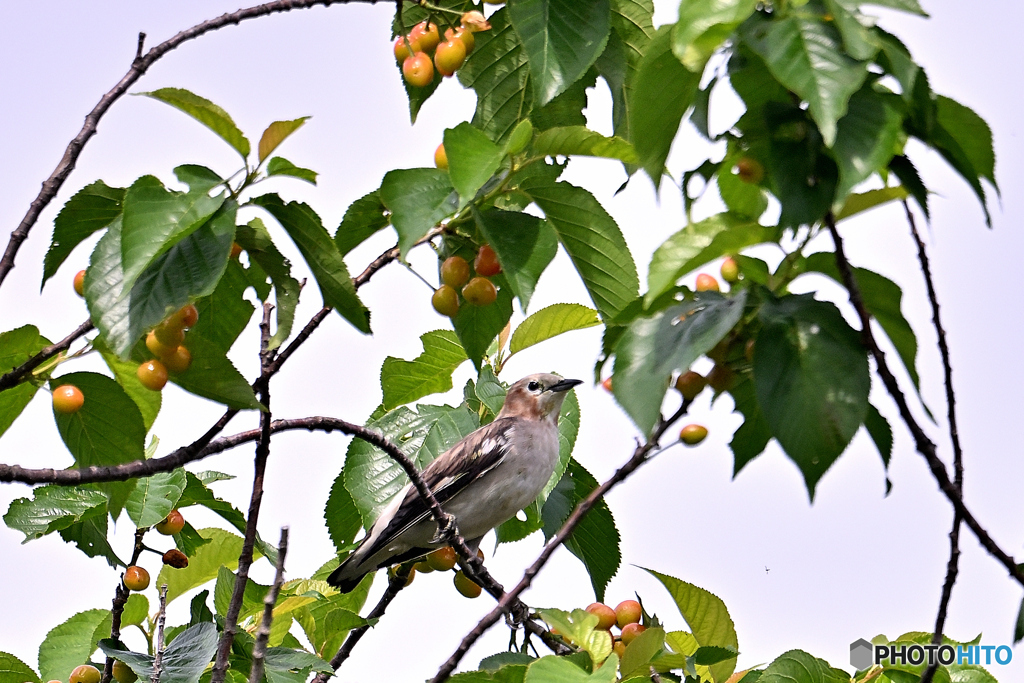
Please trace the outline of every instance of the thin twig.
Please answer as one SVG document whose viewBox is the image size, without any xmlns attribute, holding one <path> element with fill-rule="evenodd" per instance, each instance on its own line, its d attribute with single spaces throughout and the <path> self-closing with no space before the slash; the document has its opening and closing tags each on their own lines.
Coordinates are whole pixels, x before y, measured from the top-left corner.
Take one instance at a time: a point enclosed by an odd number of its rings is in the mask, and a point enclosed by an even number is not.
<svg viewBox="0 0 1024 683">
<path fill-rule="evenodd" d="M 121 620 L 124 608 L 130 595 L 130 590 L 123 584 L 123 573 L 115 590 L 115 596 L 112 602 L 111 619 L 111 639 L 116 641 L 120 639 Z M 132 557 L 128 566 L 136 565 L 144 548 L 142 540 L 147 528 L 136 528 Z M 113 658 L 107 657 L 105 661 L 100 683 L 109 683 L 112 676 Z"/>
<path fill-rule="evenodd" d="M 44 348 L 20 365 L 0 377 L 0 391 L 12 388 L 22 382 L 34 369 L 47 360 L 60 353 L 68 350 L 72 343 L 93 329 L 94 327 L 91 321 L 87 320 L 61 341 Z"/>
<path fill-rule="evenodd" d="M 349 2 L 372 2 L 376 0 L 277 0 L 264 4 L 221 15 L 180 32 L 142 55 L 140 50 L 144 36 L 140 35 L 136 56 L 127 72 L 114 87 L 103 96 L 87 116 L 80 131 L 69 143 L 60 161 L 52 173 L 42 184 L 42 188 L 18 226 L 11 234 L 6 250 L 0 261 L 0 286 L 13 267 L 17 252 L 44 209 L 54 198 L 73 169 L 86 143 L 96 134 L 99 121 L 113 104 L 125 94 L 132 85 L 142 77 L 153 63 L 183 43 L 224 27 L 238 24 L 242 21 L 281 12 Z"/>
<path fill-rule="evenodd" d="M 925 459 L 940 489 L 969 527 L 983 547 L 1006 568 L 1011 577 L 1024 587 L 1024 572 L 1019 569 L 1015 560 L 998 545 L 981 525 L 966 506 L 954 482 L 950 480 L 946 468 L 937 454 L 936 449 L 914 417 L 895 377 L 887 365 L 884 355 L 873 336 L 870 325 L 870 318 L 851 268 L 844 251 L 842 240 L 835 225 L 834 218 L 830 212 L 825 218 L 834 242 L 837 266 L 854 307 L 860 319 L 862 341 L 875 361 L 878 374 L 898 408 L 901 417 L 913 437 L 916 449 Z"/>
<path fill-rule="evenodd" d="M 273 618 L 273 611 L 284 580 L 284 564 L 288 546 L 289 527 L 285 526 L 281 530 L 276 567 L 275 581 L 264 599 L 264 610 L 262 620 L 256 632 L 252 656 L 252 665 L 250 670 L 249 683 L 258 683 L 263 679 L 264 660 Z"/>
<path fill-rule="evenodd" d="M 442 666 L 430 683 L 441 683 L 448 679 L 470 647 L 509 609 L 509 605 L 531 585 L 533 579 L 547 562 L 558 547 L 565 541 L 594 505 L 613 488 L 623 481 L 648 460 L 651 452 L 657 448 L 659 440 L 670 426 L 686 413 L 691 402 L 687 399 L 673 415 L 666 419 L 660 420 L 650 438 L 644 443 L 638 444 L 632 456 L 607 480 L 595 489 L 580 503 L 558 531 L 548 542 L 532 565 L 528 567 L 519 583 L 501 599 L 497 605 L 465 636 L 456 650 Z"/>
<path fill-rule="evenodd" d="M 160 591 L 157 636 L 156 650 L 153 667 L 153 672 L 151 676 L 150 683 L 159 683 L 161 675 L 162 661 L 165 647 L 164 632 L 165 627 L 167 594 L 168 587 L 167 584 L 162 584 Z"/>
<path fill-rule="evenodd" d="M 408 577 L 408 568 L 401 568 L 393 575 L 389 575 L 389 583 L 384 593 L 372 611 L 367 615 L 366 620 L 372 622 L 381 618 L 390 604 L 406 585 Z M 350 655 L 355 646 L 372 625 L 371 623 L 356 628 L 351 631 L 344 642 L 330 662 L 333 669 L 337 670 Z M 325 683 L 332 674 L 326 672 L 321 672 L 314 678 L 312 683 Z"/>
<path fill-rule="evenodd" d="M 918 257 L 932 310 L 932 317 L 943 367 L 949 431 L 953 452 L 954 484 L 961 498 L 963 497 L 963 463 L 957 423 L 955 393 L 953 388 L 951 359 L 946 336 L 941 320 L 939 303 L 924 242 L 917 228 L 915 218 L 905 199 L 903 205 L 912 234 L 918 250 Z M 950 553 L 936 617 L 932 643 L 941 644 L 950 598 L 958 575 L 959 549 L 959 535 L 962 519 L 960 513 L 955 511 L 950 535 Z M 920 683 L 931 683 L 937 669 L 938 662 L 933 662 L 926 668 Z"/>
<path fill-rule="evenodd" d="M 265 302 L 263 309 L 263 317 L 260 325 L 261 333 L 260 357 L 261 369 L 260 401 L 265 409 L 261 414 L 261 430 L 254 461 L 254 476 L 250 503 L 246 520 L 246 528 L 231 598 L 225 616 L 225 621 L 211 674 L 211 683 L 223 683 L 226 675 L 231 647 L 238 630 L 238 619 L 248 579 L 248 573 L 253 560 L 253 551 L 257 534 L 257 524 L 262 501 L 264 480 L 270 452 L 271 419 L 268 369 L 274 354 L 269 348 L 271 313 L 274 305 Z"/>
</svg>

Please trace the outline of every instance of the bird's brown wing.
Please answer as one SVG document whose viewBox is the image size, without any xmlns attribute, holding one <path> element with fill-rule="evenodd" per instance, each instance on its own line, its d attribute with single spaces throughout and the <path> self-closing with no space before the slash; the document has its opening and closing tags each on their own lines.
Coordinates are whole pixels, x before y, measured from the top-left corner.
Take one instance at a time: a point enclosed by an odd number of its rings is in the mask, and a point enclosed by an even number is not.
<svg viewBox="0 0 1024 683">
<path fill-rule="evenodd" d="M 423 480 L 443 508 L 468 486 L 501 463 L 509 451 L 514 420 L 510 418 L 502 418 L 482 427 L 469 435 L 429 464 L 422 473 Z M 364 557 L 371 557 L 411 527 L 430 515 L 429 507 L 413 486 L 408 492 L 395 515 L 371 547 L 364 553 Z"/>
</svg>

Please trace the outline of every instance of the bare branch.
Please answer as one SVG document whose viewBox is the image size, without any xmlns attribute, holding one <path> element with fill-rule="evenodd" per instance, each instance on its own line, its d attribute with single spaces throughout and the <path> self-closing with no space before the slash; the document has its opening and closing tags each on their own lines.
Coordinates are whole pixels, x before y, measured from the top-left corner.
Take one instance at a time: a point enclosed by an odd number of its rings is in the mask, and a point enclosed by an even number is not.
<svg viewBox="0 0 1024 683">
<path fill-rule="evenodd" d="M 263 317 L 260 325 L 261 333 L 260 358 L 261 365 L 260 390 L 260 401 L 266 409 L 261 414 L 261 428 L 254 461 L 254 476 L 250 503 L 246 520 L 246 528 L 231 598 L 225 616 L 225 621 L 211 674 L 211 683 L 223 683 L 226 675 L 231 647 L 238 630 L 238 619 L 248 578 L 248 572 L 253 560 L 253 551 L 257 534 L 257 526 L 262 500 L 264 479 L 270 452 L 271 422 L 269 382 L 269 366 L 273 359 L 273 353 L 269 348 L 271 314 L 274 306 L 265 302 L 263 309 Z"/>
<path fill-rule="evenodd" d="M 44 348 L 20 365 L 0 377 L 0 391 L 4 391 L 20 384 L 34 369 L 47 360 L 60 353 L 68 350 L 72 343 L 93 329 L 94 327 L 91 321 L 87 320 L 68 336 L 61 341 Z"/>
<path fill-rule="evenodd" d="M 273 618 L 273 611 L 284 580 L 284 564 L 288 546 L 289 527 L 282 527 L 278 549 L 275 579 L 264 600 L 264 610 L 262 620 L 256 632 L 252 656 L 253 661 L 250 672 L 249 683 L 260 683 L 263 677 L 264 667 L 264 660 Z"/>
<path fill-rule="evenodd" d="M 157 639 L 155 657 L 153 667 L 153 672 L 151 676 L 150 683 L 159 683 L 162 671 L 162 663 L 165 647 L 164 631 L 165 627 L 166 609 L 167 584 L 162 584 L 160 591 L 158 620 Z"/>
<path fill-rule="evenodd" d="M 613 488 L 627 478 L 650 458 L 651 454 L 658 446 L 658 442 L 668 428 L 688 411 L 691 401 L 685 400 L 678 410 L 669 418 L 660 420 L 649 439 L 645 443 L 639 444 L 628 461 L 577 505 L 574 511 L 546 545 L 532 565 L 528 567 L 519 583 L 501 599 L 495 607 L 465 636 L 456 650 L 442 666 L 430 683 L 441 683 L 448 679 L 470 647 L 492 626 L 497 622 L 503 612 L 507 612 L 512 604 L 522 592 L 526 590 L 557 548 L 565 541 L 594 505 Z"/>
<path fill-rule="evenodd" d="M 917 228 L 915 220 L 908 203 L 904 200 L 903 205 L 912 234 L 918 249 L 918 256 L 933 314 L 933 323 L 936 333 L 944 374 L 949 432 L 953 450 L 954 485 L 961 498 L 963 494 L 963 468 L 962 451 L 958 432 L 955 395 L 952 382 L 952 369 L 946 334 L 941 322 L 940 308 L 925 245 Z M 950 554 L 937 612 L 932 642 L 937 645 L 941 644 L 948 607 L 954 585 L 958 576 L 959 548 L 959 536 L 962 518 L 956 510 L 949 536 L 950 542 Z M 921 679 L 921 683 L 932 683 L 939 662 L 932 662 L 926 669 Z"/>
<path fill-rule="evenodd" d="M 834 241 L 837 266 L 854 307 L 861 321 L 861 334 L 863 343 L 875 361 L 878 374 L 897 406 L 901 417 L 913 437 L 917 451 L 924 457 L 940 489 L 954 507 L 955 512 L 961 516 L 983 547 L 1004 566 L 1015 580 L 1024 587 L 1024 573 L 1017 566 L 1015 560 L 996 543 L 967 508 L 955 484 L 950 480 L 944 464 L 938 456 L 935 445 L 930 441 L 914 417 L 895 377 L 887 365 L 884 354 L 880 349 L 871 331 L 870 319 L 853 272 L 844 252 L 842 240 L 835 225 L 834 217 L 829 212 L 825 221 Z"/>
<path fill-rule="evenodd" d="M 136 56 L 127 72 L 113 88 L 101 97 L 98 103 L 86 117 L 81 130 L 69 143 L 60 161 L 52 173 L 42 184 L 42 188 L 18 226 L 11 234 L 6 250 L 0 261 L 0 286 L 13 267 L 17 252 L 44 209 L 54 198 L 73 169 L 86 143 L 96 134 L 99 121 L 113 104 L 159 59 L 182 44 L 208 33 L 230 25 L 237 25 L 242 21 L 287 11 L 350 2 L 375 2 L 375 0 L 275 0 L 267 3 L 225 14 L 196 25 L 179 33 L 148 51 L 145 55 L 140 54 L 145 34 L 140 34 Z"/>
</svg>

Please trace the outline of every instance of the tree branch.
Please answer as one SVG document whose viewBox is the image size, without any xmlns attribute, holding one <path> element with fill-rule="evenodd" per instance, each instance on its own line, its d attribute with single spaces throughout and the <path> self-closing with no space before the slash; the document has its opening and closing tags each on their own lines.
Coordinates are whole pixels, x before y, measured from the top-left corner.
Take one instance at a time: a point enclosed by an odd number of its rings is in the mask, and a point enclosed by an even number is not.
<svg viewBox="0 0 1024 683">
<path fill-rule="evenodd" d="M 261 376 L 259 381 L 260 401 L 266 409 L 261 412 L 261 425 L 254 463 L 254 476 L 244 538 L 231 598 L 225 616 L 225 621 L 211 674 L 211 683 L 223 683 L 226 675 L 231 647 L 238 630 L 238 619 L 248 578 L 248 572 L 253 560 L 253 552 L 257 531 L 257 524 L 262 501 L 264 479 L 270 452 L 271 422 L 268 368 L 273 358 L 273 352 L 269 348 L 271 314 L 273 309 L 273 304 L 264 303 L 262 320 L 260 324 L 261 334 L 260 354 Z"/>
<path fill-rule="evenodd" d="M 264 600 L 264 610 L 262 620 L 256 632 L 252 656 L 253 661 L 250 672 L 249 683 L 259 683 L 263 678 L 265 654 L 269 638 L 273 615 L 273 611 L 284 580 L 284 563 L 288 547 L 289 527 L 282 527 L 278 549 L 275 579 Z"/>
<path fill-rule="evenodd" d="M 61 341 L 44 348 L 20 365 L 0 377 L 0 392 L 14 387 L 21 383 L 34 369 L 47 360 L 60 353 L 68 350 L 72 343 L 90 331 L 94 328 L 91 320 L 87 320 L 68 336 Z"/>
<path fill-rule="evenodd" d="M 903 205 L 911 231 L 918 250 L 918 257 L 932 310 L 932 317 L 943 367 L 949 430 L 953 451 L 954 485 L 961 498 L 963 497 L 963 470 L 962 451 L 958 433 L 955 395 L 952 382 L 952 369 L 946 334 L 941 322 L 940 308 L 925 245 L 917 228 L 915 219 L 908 203 L 904 200 Z M 953 587 L 958 576 L 959 548 L 959 535 L 962 519 L 960 513 L 954 510 L 954 518 L 949 536 L 950 542 L 950 554 L 947 566 L 947 571 L 941 593 L 932 642 L 937 645 L 941 644 L 948 607 Z M 921 683 L 931 683 L 937 669 L 938 662 L 932 662 L 926 669 L 921 679 Z"/>
<path fill-rule="evenodd" d="M 913 437 L 917 451 L 924 457 L 940 489 L 975 535 L 981 545 L 1008 570 L 1009 574 L 1024 587 L 1024 574 L 1010 555 L 1003 551 L 967 508 L 956 486 L 949 478 L 945 467 L 937 454 L 935 445 L 930 441 L 914 417 L 894 375 L 889 368 L 871 330 L 870 319 L 853 272 L 844 252 L 842 240 L 835 225 L 834 218 L 830 212 L 824 219 L 834 241 L 837 266 L 854 307 L 861 321 L 861 334 L 863 343 L 875 361 L 878 374 L 897 406 L 901 417 Z"/>
<path fill-rule="evenodd" d="M 157 636 L 156 650 L 150 683 L 159 683 L 162 672 L 162 663 L 165 647 L 165 639 L 164 635 L 166 614 L 166 604 L 167 584 L 162 584 L 160 591 Z"/>
<path fill-rule="evenodd" d="M 42 188 L 18 226 L 11 234 L 6 250 L 0 261 L 0 286 L 13 267 L 17 252 L 44 209 L 54 198 L 73 169 L 86 143 L 96 134 L 99 121 L 113 104 L 159 59 L 182 44 L 208 33 L 230 25 L 237 25 L 242 21 L 281 12 L 349 2 L 375 2 L 375 0 L 276 0 L 270 2 L 219 16 L 180 32 L 142 55 L 141 50 L 144 34 L 140 34 L 136 56 L 127 72 L 115 86 L 103 96 L 86 117 L 81 130 L 69 143 L 60 161 L 52 173 L 42 184 Z"/>
<path fill-rule="evenodd" d="M 123 572 L 115 590 L 115 596 L 112 602 L 111 619 L 111 638 L 119 641 L 122 614 L 130 594 L 129 589 L 123 584 Z M 133 551 L 129 566 L 137 564 L 140 556 L 144 549 L 143 538 L 147 528 L 139 528 L 135 531 Z M 100 683 L 109 683 L 112 676 L 113 659 L 107 656 L 103 669 Z"/>
<path fill-rule="evenodd" d="M 456 650 L 441 667 L 430 683 L 441 683 L 448 679 L 470 647 L 498 620 L 503 612 L 507 612 L 511 603 L 531 585 L 533 579 L 543 567 L 557 548 L 565 541 L 594 505 L 613 488 L 623 481 L 648 460 L 652 451 L 658 447 L 658 442 L 668 428 L 688 411 L 691 401 L 686 400 L 670 418 L 660 420 L 649 439 L 644 443 L 638 445 L 630 459 L 607 480 L 595 489 L 580 503 L 558 531 L 549 541 L 533 564 L 526 569 L 521 580 L 512 590 L 505 594 L 496 606 L 465 636 Z"/>
</svg>

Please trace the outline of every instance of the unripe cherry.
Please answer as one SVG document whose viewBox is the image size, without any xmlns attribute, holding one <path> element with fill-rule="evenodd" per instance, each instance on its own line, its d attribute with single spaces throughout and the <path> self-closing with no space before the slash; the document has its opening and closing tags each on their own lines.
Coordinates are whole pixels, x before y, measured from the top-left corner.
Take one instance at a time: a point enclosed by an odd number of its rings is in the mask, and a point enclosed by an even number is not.
<svg viewBox="0 0 1024 683">
<path fill-rule="evenodd" d="M 436 148 L 434 156 L 434 162 L 437 169 L 447 170 L 449 167 L 447 156 L 443 143 Z"/>
<path fill-rule="evenodd" d="M 628 624 L 639 622 L 642 617 L 642 607 L 638 601 L 634 600 L 626 600 L 621 602 L 616 606 L 615 611 L 618 626 L 621 628 Z"/>
<path fill-rule="evenodd" d="M 444 546 L 437 549 L 426 556 L 425 561 L 433 570 L 440 571 L 447 571 L 453 569 L 457 563 L 457 555 L 454 549 L 449 546 Z"/>
<path fill-rule="evenodd" d="M 486 306 L 494 303 L 497 297 L 497 291 L 495 286 L 487 278 L 478 276 L 471 279 L 462 289 L 462 295 L 468 303 L 478 306 Z"/>
<path fill-rule="evenodd" d="M 744 182 L 754 184 L 760 183 L 764 177 L 764 166 L 758 161 L 750 157 L 743 157 L 737 162 L 736 167 L 737 176 Z"/>
<path fill-rule="evenodd" d="M 680 434 L 680 440 L 687 445 L 696 445 L 702 442 L 708 436 L 708 431 L 706 427 L 698 424 L 688 424 L 681 429 Z"/>
<path fill-rule="evenodd" d="M 679 376 L 675 383 L 675 387 L 682 395 L 686 400 L 692 400 L 703 391 L 707 384 L 705 377 L 693 371 L 686 371 Z"/>
<path fill-rule="evenodd" d="M 445 32 L 445 39 L 450 41 L 456 38 L 460 39 L 464 44 L 467 56 L 472 52 L 475 46 L 475 38 L 473 32 L 464 26 L 454 29 L 449 28 Z"/>
<path fill-rule="evenodd" d="M 393 48 L 394 54 L 398 63 L 402 63 L 413 53 L 410 49 L 411 41 L 408 45 L 405 36 L 398 36 L 395 40 Z"/>
<path fill-rule="evenodd" d="M 76 387 L 72 385 L 61 385 L 53 390 L 52 399 L 53 408 L 57 413 L 66 414 L 71 414 L 77 412 L 84 405 L 84 394 Z"/>
<path fill-rule="evenodd" d="M 452 76 L 464 63 L 467 53 L 466 47 L 462 40 L 454 38 L 446 42 L 442 43 L 437 46 L 434 58 L 434 63 L 440 73 L 447 77 Z"/>
<path fill-rule="evenodd" d="M 129 590 L 136 591 L 142 591 L 149 587 L 150 583 L 150 576 L 147 570 L 137 565 L 133 565 L 126 568 L 123 580 L 124 584 Z"/>
<path fill-rule="evenodd" d="M 74 290 L 80 297 L 84 297 L 84 279 L 86 272 L 85 270 L 81 270 L 76 273 L 73 279 L 73 286 Z"/>
<path fill-rule="evenodd" d="M 482 592 L 482 588 L 463 573 L 460 569 L 454 576 L 453 582 L 458 591 L 464 596 L 468 598 L 476 598 L 480 596 Z"/>
<path fill-rule="evenodd" d="M 183 345 L 175 349 L 174 352 L 160 358 L 169 372 L 176 373 L 180 373 L 185 371 L 191 366 L 192 358 L 190 351 Z"/>
<path fill-rule="evenodd" d="M 715 392 L 721 392 L 726 391 L 732 387 L 734 380 L 734 372 L 727 366 L 716 363 L 707 376 L 708 384 L 713 388 Z"/>
<path fill-rule="evenodd" d="M 154 391 L 159 391 L 166 385 L 168 378 L 168 374 L 166 366 L 159 360 L 152 360 L 141 363 L 137 370 L 137 376 L 141 383 L 147 388 Z"/>
<path fill-rule="evenodd" d="M 455 288 L 461 287 L 468 282 L 470 275 L 470 271 L 469 264 L 461 257 L 456 255 L 448 258 L 442 263 L 440 270 L 441 281 L 445 284 Z"/>
<path fill-rule="evenodd" d="M 451 318 L 457 314 L 459 309 L 458 294 L 454 288 L 446 284 L 443 284 L 435 290 L 432 296 L 431 301 L 433 308 L 440 314 Z"/>
<path fill-rule="evenodd" d="M 415 43 L 421 51 L 428 52 L 437 47 L 440 40 L 439 30 L 436 24 L 430 23 L 425 21 L 418 24 L 411 30 L 409 35 L 410 43 Z"/>
<path fill-rule="evenodd" d="M 72 672 L 69 679 L 69 683 L 99 683 L 101 675 L 98 669 L 92 665 L 84 664 L 76 667 Z"/>
<path fill-rule="evenodd" d="M 597 616 L 599 620 L 596 628 L 601 629 L 610 629 L 617 621 L 615 610 L 604 603 L 596 602 L 589 605 L 586 609 L 586 611 Z"/>
<path fill-rule="evenodd" d="M 495 251 L 490 245 L 484 244 L 480 248 L 474 262 L 474 269 L 478 275 L 488 277 L 499 274 L 502 269 Z"/>
<path fill-rule="evenodd" d="M 739 278 L 739 266 L 736 260 L 731 257 L 727 257 L 721 264 L 720 272 L 723 280 L 730 283 L 736 282 Z"/>
<path fill-rule="evenodd" d="M 629 623 L 622 627 L 621 634 L 621 642 L 628 646 L 632 641 L 636 639 L 642 632 L 646 630 L 645 626 L 639 623 Z"/>
</svg>

